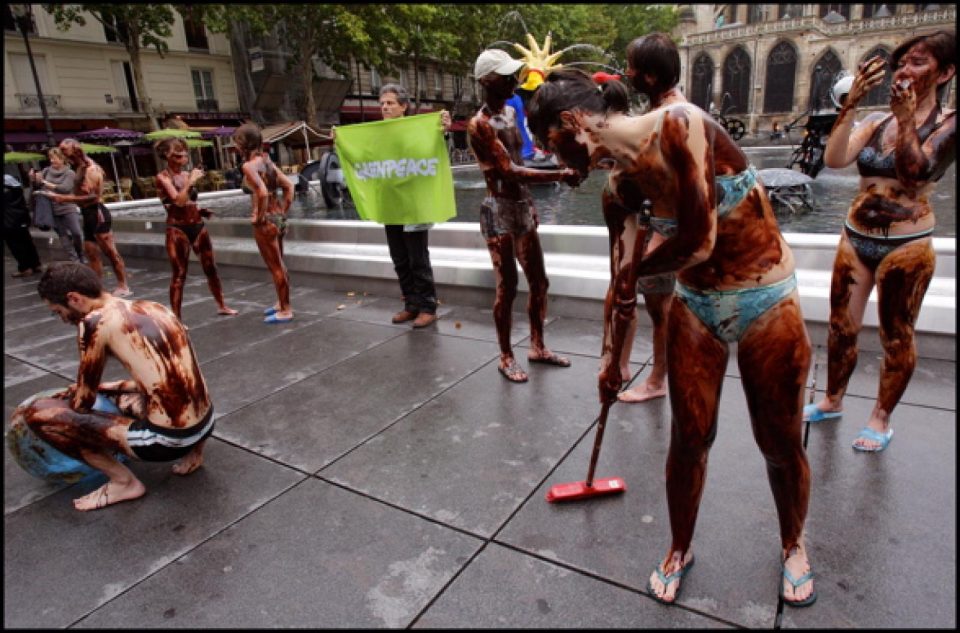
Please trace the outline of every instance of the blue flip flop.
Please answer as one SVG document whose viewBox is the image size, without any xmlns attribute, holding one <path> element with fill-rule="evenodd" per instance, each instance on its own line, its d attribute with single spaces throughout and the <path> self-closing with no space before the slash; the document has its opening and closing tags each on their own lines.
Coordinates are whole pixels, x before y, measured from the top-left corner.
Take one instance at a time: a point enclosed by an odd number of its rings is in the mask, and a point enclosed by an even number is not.
<svg viewBox="0 0 960 633">
<path fill-rule="evenodd" d="M 682 580 L 686 573 L 694 566 L 695 558 L 691 557 L 690 561 L 680 569 L 666 576 L 661 569 L 659 562 L 655 570 L 659 580 L 664 584 L 665 589 L 674 581 Z M 653 599 L 665 605 L 674 605 L 679 599 L 683 584 L 682 582 L 675 592 L 673 601 L 668 601 L 663 599 L 656 594 L 648 579 L 647 590 Z"/>
<path fill-rule="evenodd" d="M 804 607 L 812 605 L 817 600 L 817 593 L 815 589 L 806 599 L 798 601 L 792 601 L 786 598 L 783 591 L 783 584 L 781 581 L 780 586 L 780 595 L 784 603 L 793 607 Z M 805 574 L 796 580 L 786 568 L 784 563 L 782 567 L 782 577 L 786 580 L 793 586 L 794 590 L 801 585 L 812 579 L 814 575 L 812 571 Z"/>
<path fill-rule="evenodd" d="M 284 317 L 279 317 L 275 314 L 271 314 L 264 319 L 264 323 L 271 324 L 278 324 L 287 323 L 293 320 L 293 316 L 282 318 Z"/>
<path fill-rule="evenodd" d="M 264 309 L 263 313 L 265 316 L 269 316 L 274 314 L 278 311 L 276 307 L 271 306 L 265 309 Z"/>
<path fill-rule="evenodd" d="M 879 444 L 879 446 L 872 448 L 863 447 L 854 442 L 853 449 L 863 452 L 879 452 L 884 450 L 889 444 L 893 435 L 893 430 L 891 426 L 886 433 L 881 433 L 874 430 L 869 427 L 864 427 L 859 433 L 856 439 L 865 439 Z"/>
<path fill-rule="evenodd" d="M 825 420 L 842 417 L 842 412 L 828 412 L 820 410 L 815 404 L 811 403 L 803 407 L 803 422 L 818 423 Z"/>
</svg>

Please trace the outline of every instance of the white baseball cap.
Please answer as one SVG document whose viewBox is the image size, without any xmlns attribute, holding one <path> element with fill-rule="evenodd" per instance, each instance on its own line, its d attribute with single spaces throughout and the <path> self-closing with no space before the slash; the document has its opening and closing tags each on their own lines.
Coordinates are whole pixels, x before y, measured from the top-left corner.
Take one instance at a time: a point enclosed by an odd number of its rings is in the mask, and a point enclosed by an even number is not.
<svg viewBox="0 0 960 633">
<path fill-rule="evenodd" d="M 501 75 L 511 75 L 515 73 L 524 65 L 525 61 L 513 59 L 509 54 L 502 50 L 498 49 L 486 49 L 478 57 L 475 63 L 474 76 L 478 79 L 494 72 Z"/>
</svg>

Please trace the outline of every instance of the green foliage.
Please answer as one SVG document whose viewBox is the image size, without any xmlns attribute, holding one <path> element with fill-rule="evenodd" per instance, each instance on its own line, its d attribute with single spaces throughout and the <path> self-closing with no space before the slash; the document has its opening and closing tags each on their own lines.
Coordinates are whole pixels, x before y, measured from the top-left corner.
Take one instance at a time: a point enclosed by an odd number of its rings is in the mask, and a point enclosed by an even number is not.
<svg viewBox="0 0 960 633">
<path fill-rule="evenodd" d="M 86 14 L 92 16 L 114 34 L 126 46 L 127 50 L 153 47 L 162 57 L 169 49 L 166 40 L 171 37 L 174 14 L 171 4 L 43 4 L 44 9 L 53 16 L 58 29 L 65 31 L 75 24 L 86 25 Z"/>
</svg>

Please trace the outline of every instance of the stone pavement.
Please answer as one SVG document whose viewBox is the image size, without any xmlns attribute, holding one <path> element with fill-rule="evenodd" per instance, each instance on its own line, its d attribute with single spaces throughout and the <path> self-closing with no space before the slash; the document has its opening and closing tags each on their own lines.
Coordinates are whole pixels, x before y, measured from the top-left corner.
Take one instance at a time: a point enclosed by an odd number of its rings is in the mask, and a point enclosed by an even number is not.
<svg viewBox="0 0 960 633">
<path fill-rule="evenodd" d="M 694 546 L 698 564 L 686 579 L 678 606 L 663 607 L 648 596 L 645 581 L 670 542 L 663 478 L 671 415 L 666 401 L 612 407 L 596 476 L 625 477 L 626 494 L 561 505 L 543 499 L 551 484 L 585 479 L 599 408 L 596 395 L 601 305 L 594 320 L 554 314 L 546 329 L 546 343 L 574 361 L 568 370 L 525 362 L 529 334 L 522 296 L 515 306 L 513 340 L 531 381 L 512 385 L 499 376 L 490 293 L 477 291 L 477 302 L 444 303 L 436 326 L 416 331 L 388 320 L 401 303 L 388 293 L 373 294 L 357 279 L 351 294 L 320 275 L 293 274 L 294 322 L 274 327 L 260 322 L 275 293 L 264 269 L 221 266 L 228 304 L 242 311 L 236 318 L 218 317 L 197 261 L 192 262 L 182 310 L 216 406 L 217 424 L 202 470 L 181 479 L 166 464 L 133 464 L 149 490 L 144 498 L 96 512 L 76 513 L 69 500 L 99 486 L 99 480 L 59 489 L 27 475 L 4 453 L 4 627 L 323 628 L 766 628 L 775 626 L 779 577 L 777 519 L 762 459 L 753 441 L 735 355 L 731 356 Z M 896 440 L 883 455 L 856 454 L 849 445 L 874 404 L 879 354 L 863 351 L 850 387 L 845 417 L 811 428 L 808 447 L 813 486 L 806 534 L 820 599 L 809 609 L 784 609 L 783 628 L 956 627 L 956 362 L 922 358 L 895 414 Z M 36 280 L 11 280 L 12 259 L 4 258 L 4 416 L 32 393 L 72 383 L 77 366 L 75 332 L 46 310 L 35 293 Z M 128 258 L 135 298 L 167 302 L 169 271 L 166 261 Z M 635 382 L 649 372 L 649 329 L 642 328 L 634 352 Z M 826 384 L 823 341 L 817 340 L 817 390 Z M 124 378 L 123 367 L 111 360 L 103 379 Z"/>
</svg>

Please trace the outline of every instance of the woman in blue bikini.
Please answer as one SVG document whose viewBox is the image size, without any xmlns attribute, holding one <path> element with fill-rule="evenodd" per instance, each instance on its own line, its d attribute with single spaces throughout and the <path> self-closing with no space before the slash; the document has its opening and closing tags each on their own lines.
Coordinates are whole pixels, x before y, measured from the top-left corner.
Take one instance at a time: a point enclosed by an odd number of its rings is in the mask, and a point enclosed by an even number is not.
<svg viewBox="0 0 960 633">
<path fill-rule="evenodd" d="M 673 421 L 666 471 L 667 498 L 672 532 L 671 547 L 648 581 L 652 597 L 669 605 L 677 600 L 682 579 L 694 563 L 690 547 L 706 476 L 707 457 L 717 430 L 718 404 L 731 342 L 738 342 L 738 359 L 755 438 L 763 454 L 780 521 L 784 601 L 793 606 L 807 606 L 817 598 L 803 540 L 811 475 L 802 444 L 801 403 L 810 361 L 810 346 L 797 295 L 792 253 L 780 233 L 771 205 L 743 151 L 709 115 L 690 103 L 672 103 L 642 116 L 625 115 L 626 87 L 612 81 L 599 88 L 583 73 L 569 69 L 553 71 L 531 100 L 528 120 L 540 143 L 585 177 L 592 168 L 611 167 L 602 207 L 610 234 L 612 279 L 605 306 L 605 329 L 599 386 L 601 402 L 614 402 L 621 385 L 620 354 L 636 305 L 637 277 L 677 270 L 676 294 L 669 309 L 667 327 L 667 372 Z M 659 222 L 677 224 L 657 249 L 644 254 L 648 221 L 639 212 L 645 197 L 652 202 L 651 215 Z"/>
<path fill-rule="evenodd" d="M 936 222 L 928 196 L 955 156 L 955 111 L 942 108 L 940 95 L 955 74 L 955 34 L 946 30 L 910 39 L 899 46 L 891 56 L 893 71 L 890 100 L 892 113 L 872 113 L 854 128 L 854 112 L 859 101 L 885 78 L 885 61 L 875 57 L 862 64 L 830 135 L 824 156 L 825 166 L 838 169 L 855 162 L 861 177 L 859 193 L 851 204 L 835 258 L 832 281 L 828 341 L 828 382 L 825 398 L 804 408 L 804 418 L 814 423 L 842 415 L 842 400 L 857 360 L 857 340 L 870 291 L 877 286 L 880 337 L 884 352 L 877 400 L 866 425 L 852 445 L 855 450 L 870 452 L 884 451 L 893 436 L 890 416 L 906 388 L 917 362 L 913 328 L 936 265 L 931 236 Z"/>
</svg>

